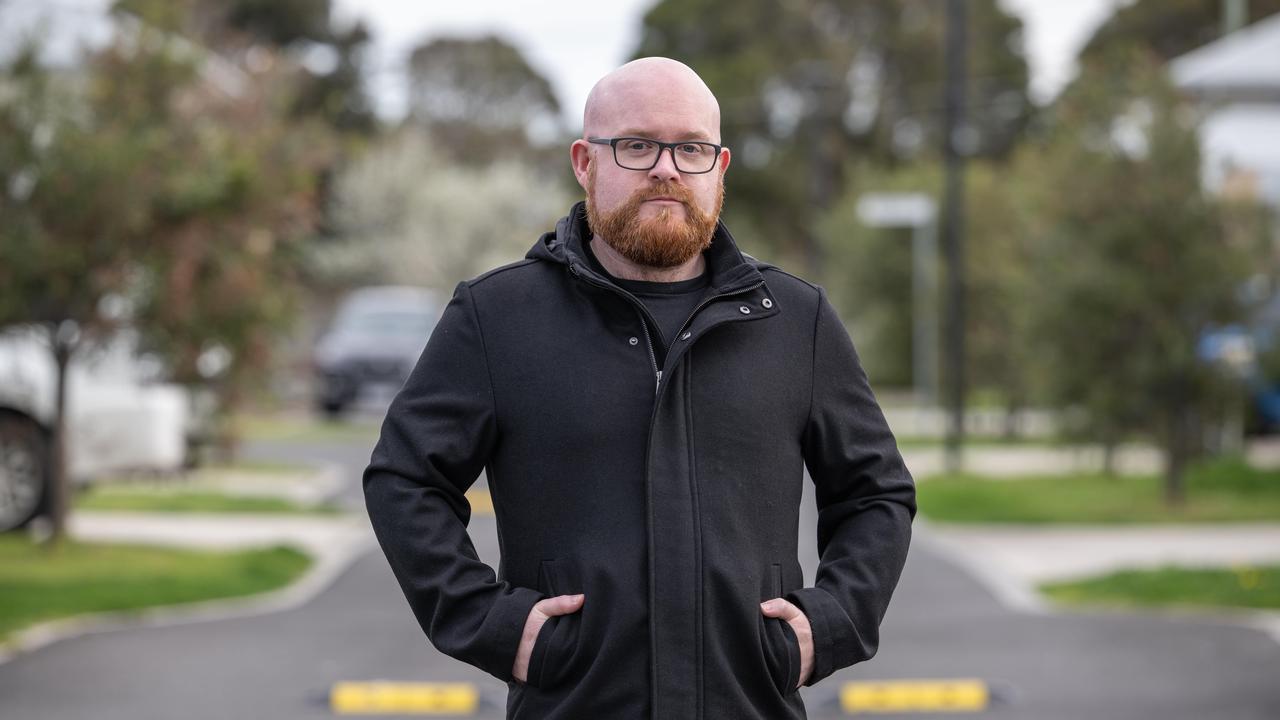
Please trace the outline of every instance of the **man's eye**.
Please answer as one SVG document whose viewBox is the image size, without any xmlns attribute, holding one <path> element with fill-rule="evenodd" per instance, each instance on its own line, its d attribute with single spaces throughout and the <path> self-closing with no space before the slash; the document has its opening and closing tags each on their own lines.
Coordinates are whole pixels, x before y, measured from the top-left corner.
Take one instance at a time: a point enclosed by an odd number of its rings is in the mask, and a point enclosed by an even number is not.
<svg viewBox="0 0 1280 720">
<path fill-rule="evenodd" d="M 654 147 L 653 143 L 641 140 L 629 140 L 623 146 L 625 150 L 636 152 L 643 152 L 650 151 Z"/>
<path fill-rule="evenodd" d="M 706 150 L 706 147 L 697 143 L 688 143 L 677 146 L 680 154 L 695 155 L 703 154 Z"/>
</svg>

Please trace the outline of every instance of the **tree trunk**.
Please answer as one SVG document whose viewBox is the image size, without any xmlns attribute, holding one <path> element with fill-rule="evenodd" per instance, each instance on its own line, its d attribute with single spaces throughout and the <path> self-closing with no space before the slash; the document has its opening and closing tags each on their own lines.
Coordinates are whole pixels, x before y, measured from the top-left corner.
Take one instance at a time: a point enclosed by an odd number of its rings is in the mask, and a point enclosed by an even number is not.
<svg viewBox="0 0 1280 720">
<path fill-rule="evenodd" d="M 1102 472 L 1104 476 L 1114 479 L 1116 476 L 1115 461 L 1117 446 L 1117 442 L 1109 437 L 1102 444 Z"/>
<path fill-rule="evenodd" d="M 1022 408 L 1022 403 L 1020 398 L 1014 398 L 1009 400 L 1006 404 L 1002 421 L 1001 437 L 1008 442 L 1017 439 L 1021 434 L 1021 428 L 1019 422 L 1018 414 Z"/>
<path fill-rule="evenodd" d="M 70 507 L 71 489 L 66 470 L 67 423 L 66 412 L 68 387 L 67 382 L 68 368 L 75 344 L 77 331 L 73 322 L 65 321 L 50 328 L 49 338 L 56 366 L 56 382 L 54 420 L 50 451 L 49 482 L 51 522 L 52 527 L 50 546 L 55 551 L 61 547 L 66 538 L 66 525 Z"/>
<path fill-rule="evenodd" d="M 1182 508 L 1186 501 L 1185 476 L 1188 461 L 1191 457 L 1192 427 L 1194 420 L 1189 408 L 1180 403 L 1172 409 L 1168 418 L 1165 453 L 1166 457 L 1164 492 L 1166 504 L 1172 508 Z"/>
</svg>

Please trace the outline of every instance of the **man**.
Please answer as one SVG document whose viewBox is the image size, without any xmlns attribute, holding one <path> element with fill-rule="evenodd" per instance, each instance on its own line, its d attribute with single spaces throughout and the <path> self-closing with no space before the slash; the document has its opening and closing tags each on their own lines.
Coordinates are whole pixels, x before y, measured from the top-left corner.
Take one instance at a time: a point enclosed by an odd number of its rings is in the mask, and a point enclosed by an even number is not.
<svg viewBox="0 0 1280 720">
<path fill-rule="evenodd" d="M 413 372 L 392 403 L 363 479 L 368 509 L 380 543 L 425 633 L 438 649 L 509 682 L 508 718 L 690 719 L 803 718 L 799 689 L 876 653 L 881 619 L 904 564 L 915 510 L 914 486 L 844 328 L 820 289 L 740 252 L 719 217 L 730 151 L 720 146 L 719 111 L 715 97 L 691 69 L 670 59 L 648 58 L 629 63 L 598 82 L 585 105 L 583 138 L 571 144 L 572 169 L 588 196 L 534 245 L 525 259 L 460 284 Z M 479 561 L 465 529 L 470 509 L 463 492 L 486 470 L 502 549 L 499 575 Z M 816 486 L 820 564 L 813 586 L 806 587 L 797 558 L 798 512 L 805 464 Z"/>
</svg>

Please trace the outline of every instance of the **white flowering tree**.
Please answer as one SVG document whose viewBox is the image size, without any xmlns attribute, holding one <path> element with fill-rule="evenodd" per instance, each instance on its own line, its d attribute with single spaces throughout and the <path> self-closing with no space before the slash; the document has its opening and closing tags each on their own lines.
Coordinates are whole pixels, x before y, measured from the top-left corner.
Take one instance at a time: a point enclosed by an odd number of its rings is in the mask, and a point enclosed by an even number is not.
<svg viewBox="0 0 1280 720">
<path fill-rule="evenodd" d="M 468 279 L 495 266 L 521 259 L 541 232 L 550 229 L 573 201 L 562 178 L 548 176 L 517 160 L 499 161 L 480 167 L 452 165 L 422 134 L 409 128 L 385 137 L 335 179 L 332 219 L 338 238 L 318 245 L 312 258 L 315 273 L 324 284 L 337 286 L 370 283 L 419 285 L 447 292 L 460 280 Z"/>
</svg>

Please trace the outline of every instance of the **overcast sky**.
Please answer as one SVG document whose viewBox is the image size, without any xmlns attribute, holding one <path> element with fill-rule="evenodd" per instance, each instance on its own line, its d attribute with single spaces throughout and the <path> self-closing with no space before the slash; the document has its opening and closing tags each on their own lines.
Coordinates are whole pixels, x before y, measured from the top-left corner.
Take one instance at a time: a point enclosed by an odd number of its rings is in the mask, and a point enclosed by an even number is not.
<svg viewBox="0 0 1280 720">
<path fill-rule="evenodd" d="M 595 0 L 547 0 L 530 12 L 528 3 L 514 0 L 468 0 L 458 3 L 417 0 L 332 0 L 341 19 L 363 18 L 374 34 L 370 79 L 377 107 L 387 117 L 397 117 L 404 108 L 406 57 L 412 47 L 434 36 L 500 34 L 519 48 L 534 68 L 551 80 L 571 127 L 579 127 L 581 108 L 591 87 L 598 78 L 627 59 L 636 46 L 642 16 L 657 0 L 614 0 L 606 5 Z M 1032 74 L 1032 96 L 1039 101 L 1050 99 L 1073 74 L 1073 56 L 1095 27 L 1107 17 L 1118 0 L 999 0 L 1004 6 L 1022 18 L 1026 26 L 1026 43 Z M 51 55 L 68 55 L 77 37 L 101 37 L 106 30 L 101 18 L 111 0 L 0 0 L 0 45 L 11 44 L 13 35 L 47 17 L 55 31 L 51 44 Z"/>
<path fill-rule="evenodd" d="M 430 36 L 445 34 L 478 35 L 493 32 L 504 36 L 523 51 L 532 66 L 552 80 L 567 116 L 575 122 L 590 88 L 599 77 L 628 59 L 637 44 L 641 18 L 656 0 L 614 0 L 606 6 L 592 0 L 558 0 L 541 3 L 537 12 L 518 11 L 526 5 L 510 0 L 470 0 L 460 3 L 416 2 L 412 0 L 334 0 L 341 16 L 362 18 L 370 25 L 376 37 L 374 82 L 382 109 L 394 116 L 404 105 L 404 60 L 410 48 Z M 1034 99 L 1049 100 L 1074 73 L 1073 56 L 1097 26 L 1109 15 L 1117 0 L 999 0 L 1007 9 L 1021 17 L 1026 25 L 1026 43 L 1033 76 L 1032 89 Z"/>
</svg>

